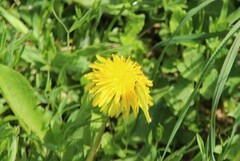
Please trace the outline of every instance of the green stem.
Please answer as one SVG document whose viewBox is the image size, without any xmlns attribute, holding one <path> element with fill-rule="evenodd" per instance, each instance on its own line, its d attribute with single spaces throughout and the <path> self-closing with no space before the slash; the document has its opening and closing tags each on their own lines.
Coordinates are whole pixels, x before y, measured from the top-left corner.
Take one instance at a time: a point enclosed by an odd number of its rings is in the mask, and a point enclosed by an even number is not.
<svg viewBox="0 0 240 161">
<path fill-rule="evenodd" d="M 95 141 L 92 147 L 91 148 L 86 160 L 87 161 L 93 161 L 95 155 L 100 144 L 100 142 L 105 130 L 107 122 L 107 118 L 106 121 L 105 119 L 99 131 Z"/>
<path fill-rule="evenodd" d="M 61 19 L 59 18 L 54 9 L 54 6 L 52 6 L 52 12 L 55 17 L 58 21 L 63 27 L 66 32 L 67 36 L 67 45 L 69 48 L 70 44 L 70 39 L 69 35 L 70 33 L 68 29 Z"/>
</svg>

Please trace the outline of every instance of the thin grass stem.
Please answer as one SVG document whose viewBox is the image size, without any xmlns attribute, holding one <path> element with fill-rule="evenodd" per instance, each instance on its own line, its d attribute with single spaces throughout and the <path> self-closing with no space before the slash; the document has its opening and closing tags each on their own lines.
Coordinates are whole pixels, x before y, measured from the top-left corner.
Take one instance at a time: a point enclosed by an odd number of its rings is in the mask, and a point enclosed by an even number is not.
<svg viewBox="0 0 240 161">
<path fill-rule="evenodd" d="M 106 126 L 107 122 L 108 119 L 105 119 L 98 133 L 94 143 L 90 150 L 90 151 L 87 157 L 86 161 L 93 161 L 94 157 L 97 152 L 97 150 L 100 144 L 102 136 L 103 136 Z"/>
</svg>

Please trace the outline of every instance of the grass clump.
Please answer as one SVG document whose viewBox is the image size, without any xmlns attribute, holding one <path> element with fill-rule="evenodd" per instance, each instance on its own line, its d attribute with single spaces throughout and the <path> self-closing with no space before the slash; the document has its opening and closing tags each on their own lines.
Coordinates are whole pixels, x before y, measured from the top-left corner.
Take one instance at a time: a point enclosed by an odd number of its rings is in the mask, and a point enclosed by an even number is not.
<svg viewBox="0 0 240 161">
<path fill-rule="evenodd" d="M 235 155 L 239 148 L 239 89 L 240 81 L 239 72 L 240 67 L 238 54 L 240 42 L 239 35 L 240 23 L 239 2 L 226 0 L 186 1 L 165 0 L 137 1 L 128 0 L 124 1 L 79 1 L 71 0 L 56 1 L 52 0 L 48 1 L 12 1 L 2 0 L 0 6 L 0 127 L 2 131 L 0 135 L 0 160 L 72 160 L 130 160 L 134 161 L 145 160 L 167 161 L 172 160 L 239 160 L 239 155 Z M 84 87 L 90 84 L 90 91 Z"/>
</svg>

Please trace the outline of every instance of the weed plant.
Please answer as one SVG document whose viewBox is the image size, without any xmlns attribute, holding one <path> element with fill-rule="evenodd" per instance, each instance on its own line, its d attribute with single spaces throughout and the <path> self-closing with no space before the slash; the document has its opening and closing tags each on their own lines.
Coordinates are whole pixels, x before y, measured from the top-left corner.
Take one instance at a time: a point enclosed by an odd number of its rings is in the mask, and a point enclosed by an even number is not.
<svg viewBox="0 0 240 161">
<path fill-rule="evenodd" d="M 102 161 L 178 161 L 182 160 L 201 161 L 240 161 L 240 136 L 239 126 L 240 120 L 240 59 L 239 55 L 240 41 L 240 0 L 107 0 L 21 0 L 0 0 L 0 160 L 7 161 L 89 161 L 93 160 Z M 119 60 L 121 69 L 117 65 L 111 65 L 116 73 L 111 75 L 111 82 L 117 79 L 118 83 L 111 87 L 122 89 L 121 97 L 116 100 L 112 110 L 122 110 L 107 113 L 104 109 L 115 102 L 105 92 L 108 101 L 105 107 L 104 102 L 104 95 L 94 99 L 101 108 L 94 107 L 93 97 L 97 96 L 96 88 L 89 92 L 87 87 L 92 79 L 107 80 L 103 71 L 100 76 L 93 76 L 94 70 L 105 70 L 99 61 L 110 63 L 112 57 L 126 61 L 131 60 L 126 65 Z M 136 93 L 136 97 L 123 93 L 130 90 Z M 121 85 L 133 82 L 133 86 L 129 85 L 125 90 Z M 133 75 L 132 68 L 134 62 L 137 69 Z M 131 104 L 134 109 L 129 111 Z M 130 71 L 124 73 L 122 69 Z M 110 85 L 107 89 L 111 92 Z"/>
</svg>

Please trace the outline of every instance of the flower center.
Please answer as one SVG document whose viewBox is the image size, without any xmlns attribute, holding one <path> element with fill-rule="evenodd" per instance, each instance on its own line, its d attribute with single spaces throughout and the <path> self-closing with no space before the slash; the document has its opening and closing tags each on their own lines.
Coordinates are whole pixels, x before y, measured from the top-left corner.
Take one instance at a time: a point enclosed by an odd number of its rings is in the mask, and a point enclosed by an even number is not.
<svg viewBox="0 0 240 161">
<path fill-rule="evenodd" d="M 112 84 L 115 88 L 115 90 L 119 92 L 124 93 L 129 90 L 134 89 L 134 86 L 136 81 L 136 77 L 133 71 L 134 69 L 132 65 L 131 67 L 131 64 L 126 63 L 123 63 L 115 65 L 112 69 L 114 71 L 109 71 L 110 74 L 111 72 L 111 77 L 109 78 L 112 78 Z"/>
</svg>

